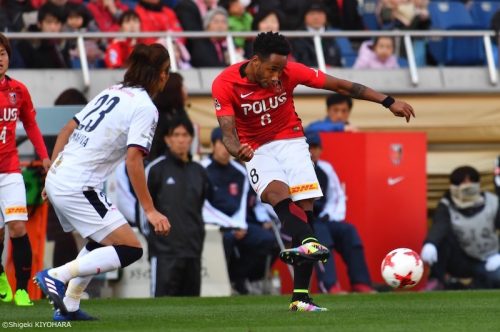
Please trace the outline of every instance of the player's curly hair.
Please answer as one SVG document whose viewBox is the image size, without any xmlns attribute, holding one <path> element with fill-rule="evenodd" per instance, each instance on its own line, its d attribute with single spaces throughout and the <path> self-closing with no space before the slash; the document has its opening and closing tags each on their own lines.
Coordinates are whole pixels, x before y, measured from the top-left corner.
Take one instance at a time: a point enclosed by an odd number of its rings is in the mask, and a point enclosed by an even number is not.
<svg viewBox="0 0 500 332">
<path fill-rule="evenodd" d="M 290 54 L 291 50 L 290 45 L 287 39 L 282 35 L 277 32 L 267 32 L 258 34 L 254 42 L 253 46 L 254 54 L 258 55 L 261 59 L 267 59 L 272 53 L 287 56 Z"/>
</svg>

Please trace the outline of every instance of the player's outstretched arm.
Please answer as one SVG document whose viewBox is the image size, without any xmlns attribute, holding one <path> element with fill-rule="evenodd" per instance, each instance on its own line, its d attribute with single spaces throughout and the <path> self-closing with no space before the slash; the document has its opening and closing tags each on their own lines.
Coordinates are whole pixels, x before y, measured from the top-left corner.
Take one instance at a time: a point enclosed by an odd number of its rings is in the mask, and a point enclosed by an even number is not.
<svg viewBox="0 0 500 332">
<path fill-rule="evenodd" d="M 367 100 L 381 104 L 386 107 L 396 116 L 401 117 L 405 117 L 406 121 L 409 122 L 410 118 L 415 116 L 412 106 L 403 101 L 395 100 L 391 97 L 378 92 L 361 84 L 341 79 L 328 75 L 326 75 L 325 83 L 323 88 L 329 90 L 358 99 Z"/>
<path fill-rule="evenodd" d="M 133 188 L 139 202 L 145 213 L 148 220 L 154 228 L 154 231 L 159 235 L 167 235 L 170 230 L 170 224 L 167 217 L 162 214 L 155 209 L 152 198 L 148 189 L 145 174 L 143 159 L 144 155 L 143 151 L 136 147 L 129 147 L 127 150 L 126 163 L 127 171 Z"/>
<path fill-rule="evenodd" d="M 222 140 L 226 148 L 231 155 L 241 160 L 246 162 L 251 160 L 254 154 L 253 149 L 249 145 L 245 143 L 241 144 L 237 135 L 235 124 L 235 120 L 234 116 L 219 116 L 218 119 L 221 130 L 222 130 L 223 138 Z"/>
</svg>

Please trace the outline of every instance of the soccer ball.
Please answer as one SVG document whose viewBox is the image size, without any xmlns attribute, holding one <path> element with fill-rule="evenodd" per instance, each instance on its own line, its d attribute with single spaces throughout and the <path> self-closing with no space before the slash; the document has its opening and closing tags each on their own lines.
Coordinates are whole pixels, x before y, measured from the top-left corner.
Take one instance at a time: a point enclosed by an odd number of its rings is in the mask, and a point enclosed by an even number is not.
<svg viewBox="0 0 500 332">
<path fill-rule="evenodd" d="M 424 268 L 423 263 L 419 255 L 413 250 L 405 248 L 399 248 L 393 250 L 386 255 L 381 264 L 381 273 L 383 278 L 388 285 L 394 288 L 412 288 L 419 282 L 423 274 Z"/>
</svg>

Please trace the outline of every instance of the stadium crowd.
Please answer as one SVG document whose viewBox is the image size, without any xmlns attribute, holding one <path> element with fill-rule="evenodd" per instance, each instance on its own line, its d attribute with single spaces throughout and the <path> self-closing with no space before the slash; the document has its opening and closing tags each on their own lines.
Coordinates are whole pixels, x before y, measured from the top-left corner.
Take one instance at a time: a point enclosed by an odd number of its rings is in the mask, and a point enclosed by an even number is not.
<svg viewBox="0 0 500 332">
<path fill-rule="evenodd" d="M 360 2 L 356 0 L 197 0 L 1 0 L 0 4 L 0 32 L 130 32 L 193 31 L 224 32 L 281 31 L 296 30 L 318 32 L 337 30 L 391 30 L 396 29 L 421 30 L 446 28 L 433 21 L 428 0 L 373 0 Z M 400 43 L 390 38 L 377 38 L 373 40 L 340 38 L 323 38 L 322 43 L 326 66 L 364 68 L 397 68 L 407 65 L 405 50 Z M 76 40 L 40 39 L 36 40 L 12 40 L 13 50 L 10 68 L 77 68 L 81 66 Z M 228 48 L 225 37 L 205 39 L 193 39 L 177 38 L 174 43 L 176 61 L 181 69 L 209 67 L 223 67 L 229 64 Z M 148 38 L 85 39 L 85 46 L 90 68 L 119 68 L 124 66 L 127 57 L 136 43 L 150 44 L 154 42 L 164 43 L 164 39 Z M 316 67 L 316 56 L 312 38 L 293 38 L 291 59 Z M 494 6 L 480 16 L 475 14 L 476 2 L 471 0 L 461 10 L 468 10 L 474 22 L 469 28 L 464 22 L 464 29 L 490 28 L 497 29 L 500 16 L 498 12 L 494 15 Z M 414 45 L 417 65 L 432 65 L 444 61 L 433 50 L 429 52 L 428 41 L 416 39 Z M 251 53 L 252 38 L 234 38 L 238 61 L 247 58 Z M 484 56 L 475 63 L 468 64 L 484 64 Z"/>
</svg>

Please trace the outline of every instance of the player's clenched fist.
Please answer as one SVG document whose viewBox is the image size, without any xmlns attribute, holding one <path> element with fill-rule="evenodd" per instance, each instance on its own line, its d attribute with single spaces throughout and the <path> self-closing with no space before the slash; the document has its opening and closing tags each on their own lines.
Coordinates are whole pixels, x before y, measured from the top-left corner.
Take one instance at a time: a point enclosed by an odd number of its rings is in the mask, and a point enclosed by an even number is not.
<svg viewBox="0 0 500 332">
<path fill-rule="evenodd" d="M 159 235 L 163 235 L 165 236 L 169 234 L 171 226 L 168 220 L 168 218 L 156 210 L 154 210 L 146 214 L 147 218 L 153 227 L 156 234 Z"/>
<path fill-rule="evenodd" d="M 246 162 L 251 160 L 252 159 L 254 155 L 254 151 L 250 146 L 250 145 L 246 143 L 242 143 L 244 144 L 241 144 L 239 149 L 238 152 L 238 158 L 241 160 Z"/>
</svg>

